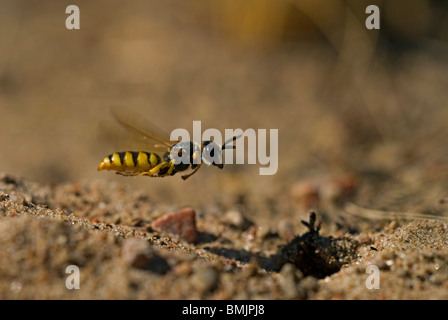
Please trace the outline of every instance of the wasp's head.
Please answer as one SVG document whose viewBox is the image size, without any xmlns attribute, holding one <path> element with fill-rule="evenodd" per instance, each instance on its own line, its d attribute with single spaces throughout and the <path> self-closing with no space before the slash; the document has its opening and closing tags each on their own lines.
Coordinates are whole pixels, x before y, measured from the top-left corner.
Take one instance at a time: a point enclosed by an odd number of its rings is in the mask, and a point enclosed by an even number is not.
<svg viewBox="0 0 448 320">
<path fill-rule="evenodd" d="M 208 165 L 212 164 L 212 165 L 216 166 L 221 169 L 223 168 L 223 161 L 222 150 L 227 149 L 233 149 L 237 148 L 232 143 L 242 135 L 232 137 L 228 140 L 221 146 L 212 141 L 204 141 L 202 148 L 202 160 Z"/>
<path fill-rule="evenodd" d="M 203 162 L 208 165 L 212 165 L 216 166 L 221 169 L 223 168 L 222 150 L 223 148 L 219 146 L 219 145 L 212 141 L 206 141 L 203 143 L 202 158 Z"/>
</svg>

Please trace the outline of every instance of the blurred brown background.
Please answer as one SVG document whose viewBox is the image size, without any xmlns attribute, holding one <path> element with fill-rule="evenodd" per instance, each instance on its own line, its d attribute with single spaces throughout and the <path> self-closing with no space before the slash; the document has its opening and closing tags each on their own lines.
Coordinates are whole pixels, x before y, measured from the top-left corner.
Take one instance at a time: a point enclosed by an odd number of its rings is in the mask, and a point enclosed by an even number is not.
<svg viewBox="0 0 448 320">
<path fill-rule="evenodd" d="M 420 0 L 366 1 L 307 0 L 303 1 L 257 0 L 190 1 L 180 0 L 154 1 L 80 1 L 34 1 L 0 0 L 0 171 L 44 182 L 68 182 L 104 179 L 146 189 L 158 199 L 183 204 L 206 203 L 213 200 L 232 201 L 243 196 L 254 202 L 265 200 L 281 200 L 283 195 L 290 195 L 292 186 L 299 181 L 332 175 L 356 174 L 360 187 L 358 203 L 371 206 L 378 205 L 374 198 L 400 190 L 394 200 L 405 194 L 412 198 L 424 199 L 427 192 L 431 202 L 446 196 L 448 117 L 448 5 L 439 1 Z M 279 170 L 275 176 L 258 176 L 258 165 L 227 166 L 223 171 L 206 167 L 184 183 L 178 176 L 162 179 L 126 178 L 95 170 L 103 157 L 121 149 L 98 140 L 98 122 L 110 118 L 109 106 L 121 105 L 137 110 L 168 131 L 179 127 L 192 130 L 192 120 L 201 120 L 204 128 L 279 129 Z M 381 31 L 365 29 L 365 7 L 376 3 L 381 9 Z M 80 8 L 81 30 L 67 30 L 65 7 L 74 3 Z"/>
</svg>

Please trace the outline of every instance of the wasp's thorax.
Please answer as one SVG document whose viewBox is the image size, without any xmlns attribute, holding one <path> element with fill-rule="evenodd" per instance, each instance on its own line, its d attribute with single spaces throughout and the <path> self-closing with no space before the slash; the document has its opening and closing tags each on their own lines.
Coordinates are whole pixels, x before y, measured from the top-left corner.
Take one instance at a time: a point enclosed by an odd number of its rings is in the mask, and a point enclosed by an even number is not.
<svg viewBox="0 0 448 320">
<path fill-rule="evenodd" d="M 222 158 L 222 151 L 220 146 L 215 143 L 211 141 L 205 141 L 202 146 L 197 143 L 193 142 L 181 142 L 173 146 L 170 151 L 167 155 L 167 160 L 172 160 L 179 170 L 183 166 L 187 167 L 191 164 L 193 169 L 202 162 L 208 165 L 213 165 L 223 169 Z"/>
</svg>

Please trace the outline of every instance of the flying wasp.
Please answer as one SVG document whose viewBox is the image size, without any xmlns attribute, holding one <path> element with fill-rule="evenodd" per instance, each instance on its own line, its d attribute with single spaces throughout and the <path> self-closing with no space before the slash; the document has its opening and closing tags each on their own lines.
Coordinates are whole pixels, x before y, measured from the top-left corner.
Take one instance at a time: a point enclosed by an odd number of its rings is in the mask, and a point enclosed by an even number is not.
<svg viewBox="0 0 448 320">
<path fill-rule="evenodd" d="M 127 133 L 132 135 L 136 141 L 144 142 L 147 147 L 147 151 L 131 151 L 117 152 L 109 155 L 103 159 L 99 165 L 98 170 L 114 170 L 118 174 L 125 176 L 142 176 L 159 177 L 172 176 L 179 172 L 183 172 L 190 168 L 194 171 L 181 177 L 185 180 L 197 172 L 203 162 L 208 165 L 213 165 L 221 169 L 223 168 L 222 154 L 222 150 L 227 149 L 235 149 L 235 146 L 231 143 L 241 136 L 236 136 L 228 140 L 221 146 L 212 141 L 205 141 L 201 144 L 191 141 L 182 142 L 178 141 L 171 141 L 165 138 L 161 130 L 138 114 L 127 109 L 119 108 L 112 108 L 111 112 L 115 120 Z"/>
</svg>

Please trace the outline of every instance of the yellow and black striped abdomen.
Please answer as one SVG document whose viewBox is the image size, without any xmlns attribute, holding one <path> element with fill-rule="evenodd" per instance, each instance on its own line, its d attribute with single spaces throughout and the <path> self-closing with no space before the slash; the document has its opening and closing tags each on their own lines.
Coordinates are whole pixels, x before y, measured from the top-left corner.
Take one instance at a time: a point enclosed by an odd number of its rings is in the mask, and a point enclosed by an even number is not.
<svg viewBox="0 0 448 320">
<path fill-rule="evenodd" d="M 127 151 L 129 152 L 118 152 L 110 155 L 104 158 L 100 164 L 97 170 L 113 170 L 121 172 L 143 172 L 155 167 L 161 162 L 161 158 L 157 154 L 145 152 Z"/>
</svg>

